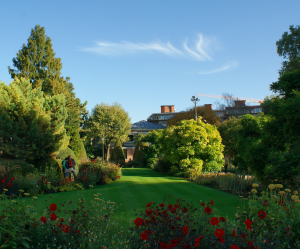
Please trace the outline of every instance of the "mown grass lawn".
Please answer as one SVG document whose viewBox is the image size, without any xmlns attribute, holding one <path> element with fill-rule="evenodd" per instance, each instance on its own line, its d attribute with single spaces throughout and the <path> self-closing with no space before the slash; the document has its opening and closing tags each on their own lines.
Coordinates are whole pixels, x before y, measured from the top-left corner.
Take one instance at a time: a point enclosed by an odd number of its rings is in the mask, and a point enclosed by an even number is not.
<svg viewBox="0 0 300 249">
<path fill-rule="evenodd" d="M 65 192 L 39 196 L 34 209 L 40 217 L 44 209 L 52 203 L 56 203 L 58 205 L 72 201 L 73 205 L 77 202 L 79 198 L 94 198 L 93 194 L 100 193 L 105 202 L 109 200 L 116 203 L 118 207 L 114 212 L 114 217 L 121 218 L 122 223 L 136 218 L 136 214 L 140 214 L 141 210 L 145 210 L 147 203 L 152 202 L 159 204 L 163 202 L 163 198 L 166 196 L 171 203 L 175 203 L 175 200 L 181 198 L 189 202 L 193 202 L 194 206 L 199 207 L 200 201 L 209 202 L 212 198 L 214 201 L 214 207 L 218 209 L 221 216 L 227 216 L 233 219 L 237 209 L 237 206 L 241 206 L 241 200 L 237 196 L 199 185 L 177 177 L 168 176 L 145 168 L 124 168 L 122 178 L 110 184 L 99 186 L 89 189 L 79 191 Z M 169 198 L 170 195 L 174 198 Z"/>
</svg>

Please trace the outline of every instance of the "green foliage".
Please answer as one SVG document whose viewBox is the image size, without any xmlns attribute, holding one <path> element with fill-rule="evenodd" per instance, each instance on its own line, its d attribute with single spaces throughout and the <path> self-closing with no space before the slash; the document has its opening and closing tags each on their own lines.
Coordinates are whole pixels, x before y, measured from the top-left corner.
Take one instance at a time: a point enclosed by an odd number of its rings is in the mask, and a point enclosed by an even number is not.
<svg viewBox="0 0 300 249">
<path fill-rule="evenodd" d="M 5 195 L 1 195 L 0 200 L 1 204 L 0 215 L 0 242 L 1 248 L 28 248 L 31 240 L 28 236 L 28 230 L 32 213 L 25 203 L 18 199 L 14 200 L 8 199 Z"/>
<path fill-rule="evenodd" d="M 147 143 L 142 142 L 142 141 L 146 134 L 140 133 L 134 137 L 135 148 L 133 156 L 133 161 L 137 162 L 137 166 L 140 167 L 144 165 L 145 163 L 145 161 L 143 155 L 143 148 L 149 144 Z"/>
<path fill-rule="evenodd" d="M 87 156 L 86 151 L 84 145 L 82 141 L 80 141 L 80 150 L 79 154 L 78 159 L 80 163 L 87 159 Z"/>
<path fill-rule="evenodd" d="M 280 75 L 281 75 L 286 72 L 291 72 L 295 70 L 300 69 L 300 62 L 299 58 L 300 50 L 300 27 L 297 25 L 295 28 L 292 24 L 289 28 L 290 33 L 286 32 L 283 33 L 282 38 L 278 41 L 276 43 L 277 48 L 277 52 L 279 56 L 283 56 L 283 58 L 288 59 L 287 61 L 283 61 L 282 64 L 281 70 L 279 71 Z"/>
<path fill-rule="evenodd" d="M 105 159 L 108 160 L 109 158 L 109 151 L 111 142 L 116 142 L 117 139 L 120 139 L 121 143 L 122 143 L 128 140 L 128 136 L 131 129 L 131 125 L 129 116 L 127 112 L 123 109 L 121 105 L 117 103 L 110 105 L 102 103 L 101 105 L 97 104 L 93 110 L 91 115 L 88 121 L 87 126 L 89 137 L 92 137 L 96 143 L 95 146 L 99 145 L 99 140 L 100 142 L 104 136 L 107 154 Z"/>
<path fill-rule="evenodd" d="M 222 151 L 224 147 L 221 143 L 221 138 L 217 128 L 200 120 L 199 121 L 189 120 L 184 120 L 177 126 L 168 127 L 162 131 L 162 134 L 159 141 L 161 146 L 160 151 L 164 156 L 164 160 L 168 161 L 173 165 L 171 168 L 172 173 L 182 175 L 186 175 L 190 169 L 197 169 L 205 171 L 209 171 L 220 170 L 224 163 Z"/>
<path fill-rule="evenodd" d="M 114 148 L 112 152 L 111 159 L 110 161 L 120 165 L 123 166 L 125 165 L 125 160 L 124 153 L 121 142 L 118 138 L 114 146 Z"/>
<path fill-rule="evenodd" d="M 20 174 L 21 174 L 24 176 L 30 173 L 32 173 L 36 171 L 36 169 L 34 165 L 29 163 L 25 160 L 24 159 L 6 158 L 0 157 L 0 164 L 2 167 L 6 168 L 5 171 L 11 172 L 11 175 Z"/>
<path fill-rule="evenodd" d="M 153 130 L 155 131 L 148 132 L 147 135 L 142 138 L 141 141 L 144 145 L 143 147 L 144 159 L 146 162 L 148 167 L 152 168 L 153 169 L 158 157 L 159 153 L 160 143 L 159 145 L 159 140 L 162 135 L 162 130 L 156 130 L 158 131 Z"/>
<path fill-rule="evenodd" d="M 33 86 L 33 88 L 42 88 L 42 92 L 43 90 L 46 95 L 54 95 L 56 90 L 63 85 L 63 80 L 60 76 L 62 67 L 61 59 L 55 57 L 54 51 L 52 47 L 51 39 L 45 35 L 45 29 L 39 25 L 36 25 L 31 31 L 30 37 L 28 39 L 27 45 L 23 44 L 22 49 L 17 53 L 17 57 L 13 59 L 13 66 L 17 68 L 12 70 L 9 66 L 9 72 L 13 79 L 23 77 L 29 79 Z"/>
<path fill-rule="evenodd" d="M 65 122 L 65 127 L 67 135 L 63 140 L 63 142 L 58 150 L 62 150 L 69 146 L 75 153 L 78 157 L 80 149 L 80 131 L 81 133 L 80 124 L 83 123 L 84 116 L 86 116 L 87 112 L 85 108 L 87 102 L 82 104 L 79 98 L 75 96 L 73 84 L 69 82 L 70 78 L 65 79 L 61 76 L 62 64 L 60 58 L 56 58 L 52 45 L 51 40 L 45 33 L 45 28 L 38 25 L 31 31 L 30 37 L 28 39 L 27 45 L 23 44 L 22 49 L 17 53 L 17 57 L 13 59 L 13 66 L 17 69 L 11 69 L 9 66 L 9 72 L 13 79 L 23 77 L 29 79 L 34 89 L 35 88 L 41 88 L 45 95 L 48 96 L 63 95 L 65 98 L 65 104 L 67 115 Z M 50 106 L 50 108 L 56 109 L 56 106 Z"/>
<path fill-rule="evenodd" d="M 240 119 L 238 119 L 234 117 L 230 117 L 229 119 L 217 125 L 218 130 L 220 133 L 222 139 L 222 143 L 225 147 L 224 148 L 224 154 L 232 156 L 236 155 L 238 149 L 237 146 L 238 131 L 239 131 L 241 125 L 240 123 Z"/>
<path fill-rule="evenodd" d="M 44 97 L 43 93 L 40 88 L 33 89 L 28 80 L 22 78 L 21 80 L 17 79 L 9 85 L 0 82 L 0 149 L 5 157 L 37 159 L 49 156 L 53 152 L 58 150 L 63 144 L 66 134 L 64 127 L 64 123 L 67 116 L 65 105 L 65 100 L 63 95 L 49 96 Z"/>
</svg>

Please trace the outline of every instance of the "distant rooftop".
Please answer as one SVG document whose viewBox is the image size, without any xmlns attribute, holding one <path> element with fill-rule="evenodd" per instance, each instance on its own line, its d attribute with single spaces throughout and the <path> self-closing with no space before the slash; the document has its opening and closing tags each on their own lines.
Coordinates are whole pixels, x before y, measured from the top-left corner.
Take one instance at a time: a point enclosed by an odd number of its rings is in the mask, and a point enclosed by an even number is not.
<svg viewBox="0 0 300 249">
<path fill-rule="evenodd" d="M 131 129 L 152 129 L 154 130 L 159 129 L 163 129 L 166 127 L 159 125 L 149 122 L 143 120 L 138 122 L 137 122 L 133 124 L 132 125 Z"/>
</svg>

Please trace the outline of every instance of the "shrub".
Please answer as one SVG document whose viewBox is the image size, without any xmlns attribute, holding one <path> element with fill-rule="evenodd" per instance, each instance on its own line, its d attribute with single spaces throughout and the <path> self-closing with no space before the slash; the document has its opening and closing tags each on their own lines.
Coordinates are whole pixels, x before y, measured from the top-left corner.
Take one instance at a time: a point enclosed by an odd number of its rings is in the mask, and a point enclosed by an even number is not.
<svg viewBox="0 0 300 249">
<path fill-rule="evenodd" d="M 170 162 L 166 161 L 162 158 L 161 158 L 157 160 L 154 165 L 153 170 L 163 173 L 167 173 L 169 172 L 172 165 Z"/>
<path fill-rule="evenodd" d="M 6 197 L 6 195 L 1 195 L 0 198 L 1 202 L 0 215 L 0 225 L 1 223 L 0 230 L 0 240 L 1 248 L 25 248 L 23 247 L 29 248 L 30 239 L 28 236 L 28 230 L 30 225 L 30 221 L 31 215 L 30 208 L 24 203 L 18 199 L 11 199 Z"/>
<path fill-rule="evenodd" d="M 78 157 L 79 163 L 80 163 L 84 162 L 87 158 L 86 150 L 85 149 L 84 145 L 82 141 L 80 141 L 80 149 Z"/>
<path fill-rule="evenodd" d="M 271 205 L 267 206 L 265 200 L 259 201 L 259 205 L 253 205 L 253 201 L 257 199 L 255 195 L 250 202 L 250 211 L 237 212 L 235 221 L 230 221 L 225 217 L 219 217 L 215 212 L 213 200 L 207 203 L 200 202 L 200 208 L 194 208 L 191 203 L 187 203 L 183 200 L 177 200 L 175 204 L 168 204 L 162 203 L 156 206 L 153 202 L 148 203 L 146 211 L 141 211 L 141 215 L 134 220 L 135 227 L 131 229 L 131 248 L 224 248 L 237 249 L 245 248 L 249 249 L 292 248 L 299 248 L 300 244 L 299 233 L 299 198 L 294 197 L 288 198 L 290 201 L 289 210 L 277 208 L 286 202 L 279 202 L 283 199 L 278 190 L 277 202 L 273 201 L 274 206 Z"/>
<path fill-rule="evenodd" d="M 112 150 L 111 161 L 115 163 L 115 164 L 119 164 L 123 166 L 125 165 L 125 160 L 124 153 L 122 147 L 121 141 L 118 138 L 117 140 L 114 147 L 113 152 Z"/>
</svg>

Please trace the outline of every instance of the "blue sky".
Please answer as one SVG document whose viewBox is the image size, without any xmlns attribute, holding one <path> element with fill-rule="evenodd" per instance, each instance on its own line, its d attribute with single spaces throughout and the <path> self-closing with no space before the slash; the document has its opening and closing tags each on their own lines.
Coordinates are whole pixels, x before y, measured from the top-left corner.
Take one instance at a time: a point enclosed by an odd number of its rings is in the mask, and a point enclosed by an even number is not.
<svg viewBox="0 0 300 249">
<path fill-rule="evenodd" d="M 198 93 L 219 95 L 226 92 L 238 97 L 261 99 L 272 94 L 268 85 L 277 80 L 282 58 L 277 55 L 275 42 L 281 38 L 283 32 L 288 31 L 290 25 L 300 25 L 299 17 L 300 1 L 180 1 L 174 0 L 128 1 L 77 1 L 73 0 L 55 1 L 29 1 L 1 1 L 0 80 L 8 84 L 11 80 L 7 67 L 12 65 L 12 60 L 22 45 L 27 42 L 31 29 L 38 24 L 45 27 L 46 35 L 50 37 L 57 57 L 61 58 L 63 64 L 62 75 L 71 77 L 71 81 L 74 85 L 76 95 L 83 101 L 88 100 L 87 109 L 91 110 L 99 102 L 111 104 L 118 101 L 128 113 L 132 122 L 145 120 L 153 113 L 160 112 L 160 105 L 174 105 L 177 112 L 192 106 L 191 96 Z M 217 99 L 205 97 L 200 97 L 199 105 L 214 103 Z"/>
</svg>

